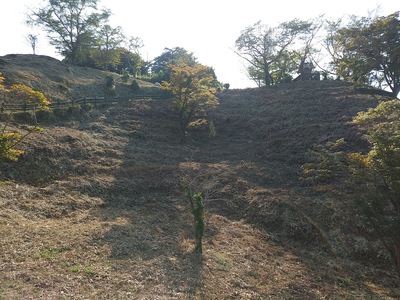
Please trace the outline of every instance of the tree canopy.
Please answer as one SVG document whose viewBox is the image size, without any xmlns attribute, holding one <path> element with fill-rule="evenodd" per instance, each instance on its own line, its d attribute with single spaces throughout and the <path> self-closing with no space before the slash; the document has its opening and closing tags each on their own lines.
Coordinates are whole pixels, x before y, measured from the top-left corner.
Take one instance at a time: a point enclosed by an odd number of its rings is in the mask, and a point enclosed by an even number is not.
<svg viewBox="0 0 400 300">
<path fill-rule="evenodd" d="M 390 89 L 395 98 L 400 92 L 400 24 L 399 11 L 387 16 L 381 17 L 363 17 L 351 16 L 347 23 L 342 19 L 332 21 L 324 20 L 320 17 L 309 21 L 294 20 L 282 23 L 276 27 L 270 27 L 259 22 L 245 28 L 235 42 L 235 52 L 247 62 L 247 70 L 249 77 L 255 81 L 259 86 L 275 84 L 292 80 L 296 71 L 301 74 L 302 66 L 306 63 L 316 65 L 326 74 L 330 73 L 338 78 L 357 83 L 370 85 L 383 89 Z M 318 47 L 319 38 L 322 34 L 328 56 L 321 60 L 330 61 L 330 67 L 320 67 L 318 55 L 325 54 Z M 321 27 L 326 30 L 321 33 Z M 323 23 L 327 24 L 324 28 Z"/>
<path fill-rule="evenodd" d="M 210 116 L 210 111 L 218 105 L 218 100 L 215 94 L 216 90 L 212 87 L 214 79 L 210 72 L 210 68 L 200 64 L 196 64 L 192 66 L 184 63 L 177 65 L 170 65 L 171 72 L 170 81 L 163 81 L 162 88 L 170 92 L 175 96 L 171 107 L 179 113 L 180 137 L 181 142 L 185 141 L 186 131 L 191 121 L 200 124 L 211 121 L 206 119 Z"/>
<path fill-rule="evenodd" d="M 80 52 L 83 47 L 87 47 L 95 42 L 95 33 L 102 23 L 107 21 L 110 15 L 110 11 L 105 9 L 99 11 L 97 7 L 98 0 L 48 0 L 47 5 L 34 11 L 32 10 L 28 16 L 28 24 L 40 26 L 46 31 L 50 42 L 63 55 L 72 63 L 76 63 Z"/>
<path fill-rule="evenodd" d="M 249 76 L 259 85 L 264 84 L 268 86 L 274 83 L 271 71 L 275 68 L 274 64 L 278 65 L 282 63 L 282 59 L 284 55 L 290 56 L 288 50 L 289 48 L 299 36 L 309 32 L 312 26 L 312 23 L 295 19 L 288 22 L 285 22 L 276 27 L 270 27 L 264 24 L 260 21 L 251 26 L 245 28 L 235 42 L 236 53 L 249 63 L 248 72 Z"/>
<path fill-rule="evenodd" d="M 50 42 L 65 58 L 69 63 L 84 66 L 103 69 L 105 70 L 122 72 L 124 70 L 136 76 L 144 63 L 138 51 L 143 45 L 142 39 L 135 37 L 126 37 L 121 26 L 113 27 L 107 24 L 112 11 L 105 9 L 98 9 L 98 0 L 59 0 L 61 1 L 48 0 L 47 4 L 36 10 L 31 10 L 28 16 L 27 23 L 32 26 L 40 26 L 46 31 Z"/>
<path fill-rule="evenodd" d="M 327 37 L 327 45 L 332 57 L 332 63 L 335 70 L 340 77 L 350 81 L 368 84 L 375 84 L 382 88 L 388 87 L 392 92 L 395 98 L 400 91 L 400 17 L 400 12 L 396 12 L 387 16 L 374 18 L 368 17 L 361 18 L 353 16 L 348 25 L 342 25 L 340 21 L 335 23 L 330 23 L 330 33 Z"/>
<path fill-rule="evenodd" d="M 176 47 L 171 49 L 169 48 L 165 48 L 163 53 L 159 56 L 153 59 L 151 66 L 151 71 L 153 75 L 151 79 L 155 82 L 169 81 L 172 71 L 171 66 L 176 65 L 174 66 L 181 64 L 185 64 L 189 66 L 193 66 L 198 63 L 197 59 L 192 52 L 190 52 L 185 49 L 181 47 Z"/>
<path fill-rule="evenodd" d="M 400 93 L 400 24 L 399 11 L 384 17 L 352 17 L 346 25 L 342 20 L 328 21 L 321 17 L 306 21 L 295 19 L 285 22 L 273 27 L 258 22 L 245 28 L 235 42 L 235 52 L 247 62 L 247 72 L 250 78 L 256 82 L 258 86 L 276 84 L 293 80 L 295 74 L 300 73 L 301 78 L 304 65 L 316 65 L 327 74 L 329 71 L 338 78 L 363 84 L 373 85 L 382 89 L 390 89 L 395 97 Z M 138 51 L 143 45 L 141 39 L 134 37 L 126 37 L 121 27 L 112 27 L 107 23 L 112 12 L 107 9 L 98 9 L 98 0 L 45 0 L 43 7 L 29 12 L 27 23 L 33 26 L 40 26 L 46 31 L 50 42 L 69 63 L 121 72 L 128 72 L 134 76 L 138 74 L 146 75 L 151 82 L 170 81 L 172 65 L 185 64 L 191 67 L 199 63 L 193 53 L 181 47 L 165 48 L 163 53 L 149 62 L 145 62 Z M 322 69 L 315 56 L 319 52 L 316 40 L 324 21 L 327 25 L 324 32 L 325 47 L 330 57 L 330 68 Z M 213 69 L 209 67 L 209 72 L 214 78 L 214 87 L 220 86 Z M 35 52 L 36 39 L 30 42 Z M 307 80 L 313 77 L 307 75 Z"/>
</svg>

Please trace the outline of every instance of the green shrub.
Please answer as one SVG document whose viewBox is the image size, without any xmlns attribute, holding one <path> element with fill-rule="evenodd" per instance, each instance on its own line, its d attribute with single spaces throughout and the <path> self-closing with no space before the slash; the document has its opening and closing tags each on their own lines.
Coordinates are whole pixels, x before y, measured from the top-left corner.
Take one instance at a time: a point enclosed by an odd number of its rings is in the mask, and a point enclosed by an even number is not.
<svg viewBox="0 0 400 300">
<path fill-rule="evenodd" d="M 25 133 L 23 134 L 15 131 L 11 131 L 7 130 L 8 126 L 7 122 L 2 128 L 0 132 L 0 162 L 8 160 L 17 161 L 20 155 L 21 155 L 25 152 L 23 150 L 17 149 L 17 145 L 29 135 L 34 132 L 42 131 L 43 129 L 37 126 L 38 125 L 32 126 L 24 126 Z"/>
<path fill-rule="evenodd" d="M 138 92 L 140 91 L 140 87 L 136 79 L 134 79 L 131 84 L 131 90 L 134 92 Z"/>
<path fill-rule="evenodd" d="M 127 83 L 128 82 L 130 78 L 130 74 L 129 74 L 128 70 L 124 70 L 122 75 L 121 78 L 124 83 Z"/>
<path fill-rule="evenodd" d="M 365 131 L 365 137 L 369 143 L 370 148 L 368 153 L 342 151 L 341 147 L 344 143 L 343 138 L 324 147 L 320 145 L 311 153 L 315 160 L 303 165 L 304 180 L 309 183 L 325 185 L 324 190 L 343 190 L 345 186 L 352 194 L 355 200 L 355 213 L 364 216 L 370 229 L 386 249 L 396 266 L 400 277 L 400 100 L 393 100 L 380 103 L 376 108 L 372 108 L 365 112 L 360 113 L 353 119 L 353 123 Z"/>
<path fill-rule="evenodd" d="M 21 154 L 23 154 L 22 150 L 15 149 L 15 146 L 18 144 L 22 137 L 19 133 L 13 132 L 6 132 L 3 128 L 3 130 L 0 134 L 0 161 L 9 160 L 16 161 Z"/>
<path fill-rule="evenodd" d="M 77 116 L 81 114 L 83 109 L 80 105 L 76 105 L 68 107 L 67 111 L 70 116 Z M 85 105 L 85 107 L 87 106 L 89 105 Z"/>
<path fill-rule="evenodd" d="M 106 77 L 105 82 L 105 90 L 107 95 L 114 95 L 115 93 L 116 88 L 116 84 L 115 80 L 113 76 L 110 75 Z"/>
<path fill-rule="evenodd" d="M 194 219 L 195 239 L 195 251 L 201 254 L 202 252 L 202 241 L 204 230 L 205 225 L 204 216 L 204 203 L 202 195 L 198 193 L 193 194 L 190 188 L 187 192 L 187 196 L 189 199 L 192 214 Z"/>
</svg>

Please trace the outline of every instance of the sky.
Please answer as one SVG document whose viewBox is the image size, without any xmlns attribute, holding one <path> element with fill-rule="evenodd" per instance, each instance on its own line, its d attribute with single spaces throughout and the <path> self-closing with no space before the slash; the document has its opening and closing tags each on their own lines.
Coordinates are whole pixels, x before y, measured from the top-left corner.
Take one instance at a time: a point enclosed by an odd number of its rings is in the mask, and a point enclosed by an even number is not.
<svg viewBox="0 0 400 300">
<path fill-rule="evenodd" d="M 144 46 L 140 51 L 142 56 L 145 60 L 150 60 L 162 54 L 165 48 L 181 47 L 194 54 L 200 64 L 213 67 L 219 81 L 225 83 L 229 83 L 231 88 L 239 88 L 256 87 L 255 83 L 247 77 L 243 60 L 234 51 L 235 40 L 240 36 L 241 31 L 259 21 L 271 27 L 277 26 L 281 22 L 289 21 L 295 18 L 307 20 L 323 15 L 325 19 L 337 19 L 348 15 L 367 16 L 369 12 L 378 10 L 379 15 L 387 15 L 400 10 L 400 0 L 334 0 L 328 1 L 318 0 L 288 0 L 284 1 L 252 0 L 239 1 L 217 0 L 163 0 L 141 1 L 111 0 L 98 0 L 99 8 L 104 7 L 110 9 L 113 14 L 110 19 L 110 23 L 113 27 L 121 26 L 126 36 L 133 36 L 142 39 Z M 28 34 L 38 35 L 36 54 L 46 55 L 61 59 L 54 48 L 47 43 L 47 39 L 43 31 L 37 28 L 30 28 L 25 24 L 26 16 L 30 8 L 42 7 L 46 0 L 13 0 L 2 6 L 0 13 L 0 56 L 8 54 L 32 54 L 32 49 L 27 39 Z"/>
</svg>

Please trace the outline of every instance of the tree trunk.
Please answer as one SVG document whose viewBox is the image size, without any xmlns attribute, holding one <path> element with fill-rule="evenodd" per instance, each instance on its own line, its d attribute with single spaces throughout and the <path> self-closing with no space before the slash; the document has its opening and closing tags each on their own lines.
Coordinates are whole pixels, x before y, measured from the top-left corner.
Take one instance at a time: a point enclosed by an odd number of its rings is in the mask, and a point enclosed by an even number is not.
<svg viewBox="0 0 400 300">
<path fill-rule="evenodd" d="M 186 142 L 185 141 L 186 133 L 186 121 L 184 119 L 184 113 L 182 109 L 180 112 L 180 138 L 179 142 L 182 143 Z"/>
<path fill-rule="evenodd" d="M 265 79 L 264 77 L 265 83 L 265 84 L 268 88 L 271 84 L 271 78 L 270 73 L 269 64 L 268 62 L 264 62 L 264 73 Z"/>
</svg>

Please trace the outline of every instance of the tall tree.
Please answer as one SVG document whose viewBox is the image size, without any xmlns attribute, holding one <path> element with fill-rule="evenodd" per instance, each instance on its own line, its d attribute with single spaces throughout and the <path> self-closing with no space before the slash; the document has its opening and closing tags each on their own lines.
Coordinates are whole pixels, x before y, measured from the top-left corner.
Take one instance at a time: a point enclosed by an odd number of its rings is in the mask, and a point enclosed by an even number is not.
<svg viewBox="0 0 400 300">
<path fill-rule="evenodd" d="M 141 56 L 139 52 L 139 51 L 143 46 L 143 41 L 139 37 L 135 37 L 131 36 L 128 41 L 127 45 L 127 49 L 123 50 L 125 51 L 120 51 L 120 68 L 128 70 L 135 78 L 138 73 L 139 73 L 141 69 L 144 64 L 144 61 Z"/>
<path fill-rule="evenodd" d="M 293 80 L 293 75 L 297 72 L 299 68 L 299 64 L 300 56 L 296 52 L 292 51 L 283 51 L 278 59 L 275 59 L 273 63 L 270 66 L 271 83 L 278 84 L 284 82 L 289 82 Z"/>
<path fill-rule="evenodd" d="M 396 12 L 392 14 L 384 17 L 365 17 L 361 18 L 353 16 L 348 25 L 343 25 L 340 21 L 335 23 L 331 22 L 330 33 L 327 38 L 326 44 L 332 56 L 334 68 L 340 77 L 355 82 L 376 85 L 381 88 L 389 87 L 395 98 L 400 91 L 400 12 Z"/>
<path fill-rule="evenodd" d="M 91 66 L 91 62 L 94 62 L 94 66 L 106 70 L 115 71 L 117 67 L 116 67 L 120 62 L 120 55 L 119 46 L 124 42 L 125 37 L 122 31 L 122 28 L 118 26 L 114 28 L 107 24 L 103 24 L 96 33 L 95 37 L 94 44 L 86 49 L 87 53 L 86 59 L 81 63 L 87 66 Z"/>
<path fill-rule="evenodd" d="M 74 64 L 76 63 L 80 52 L 85 45 L 90 45 L 95 37 L 95 31 L 101 23 L 108 19 L 110 15 L 110 11 L 105 9 L 99 11 L 97 7 L 98 0 L 48 0 L 47 5 L 36 10 L 31 10 L 28 16 L 27 23 L 30 25 L 43 27 L 46 32 L 51 44 L 55 46 L 58 51 L 70 62 Z"/>
<path fill-rule="evenodd" d="M 193 66 L 197 63 L 197 59 L 193 53 L 189 52 L 185 49 L 180 47 L 176 47 L 171 49 L 169 48 L 165 48 L 163 53 L 159 56 L 154 59 L 151 65 L 151 70 L 154 83 L 155 82 L 170 81 L 170 76 L 172 71 L 171 66 L 178 65 L 183 63 L 189 66 Z"/>
<path fill-rule="evenodd" d="M 257 75 L 253 80 L 260 83 L 262 82 L 267 86 L 273 84 L 271 73 L 271 65 L 279 61 L 287 50 L 295 41 L 298 36 L 309 31 L 311 27 L 312 23 L 295 19 L 291 21 L 282 23 L 278 26 L 273 28 L 263 24 L 260 21 L 251 26 L 245 28 L 235 42 L 236 53 L 250 64 L 248 69 L 250 77 Z M 257 77 L 263 75 L 262 78 Z"/>
<path fill-rule="evenodd" d="M 138 74 L 140 75 L 141 71 L 142 68 L 145 63 L 141 56 L 136 52 L 132 52 L 125 48 L 120 48 L 119 51 L 119 60 L 118 71 L 121 72 L 124 70 L 128 71 L 135 79 Z"/>
</svg>

